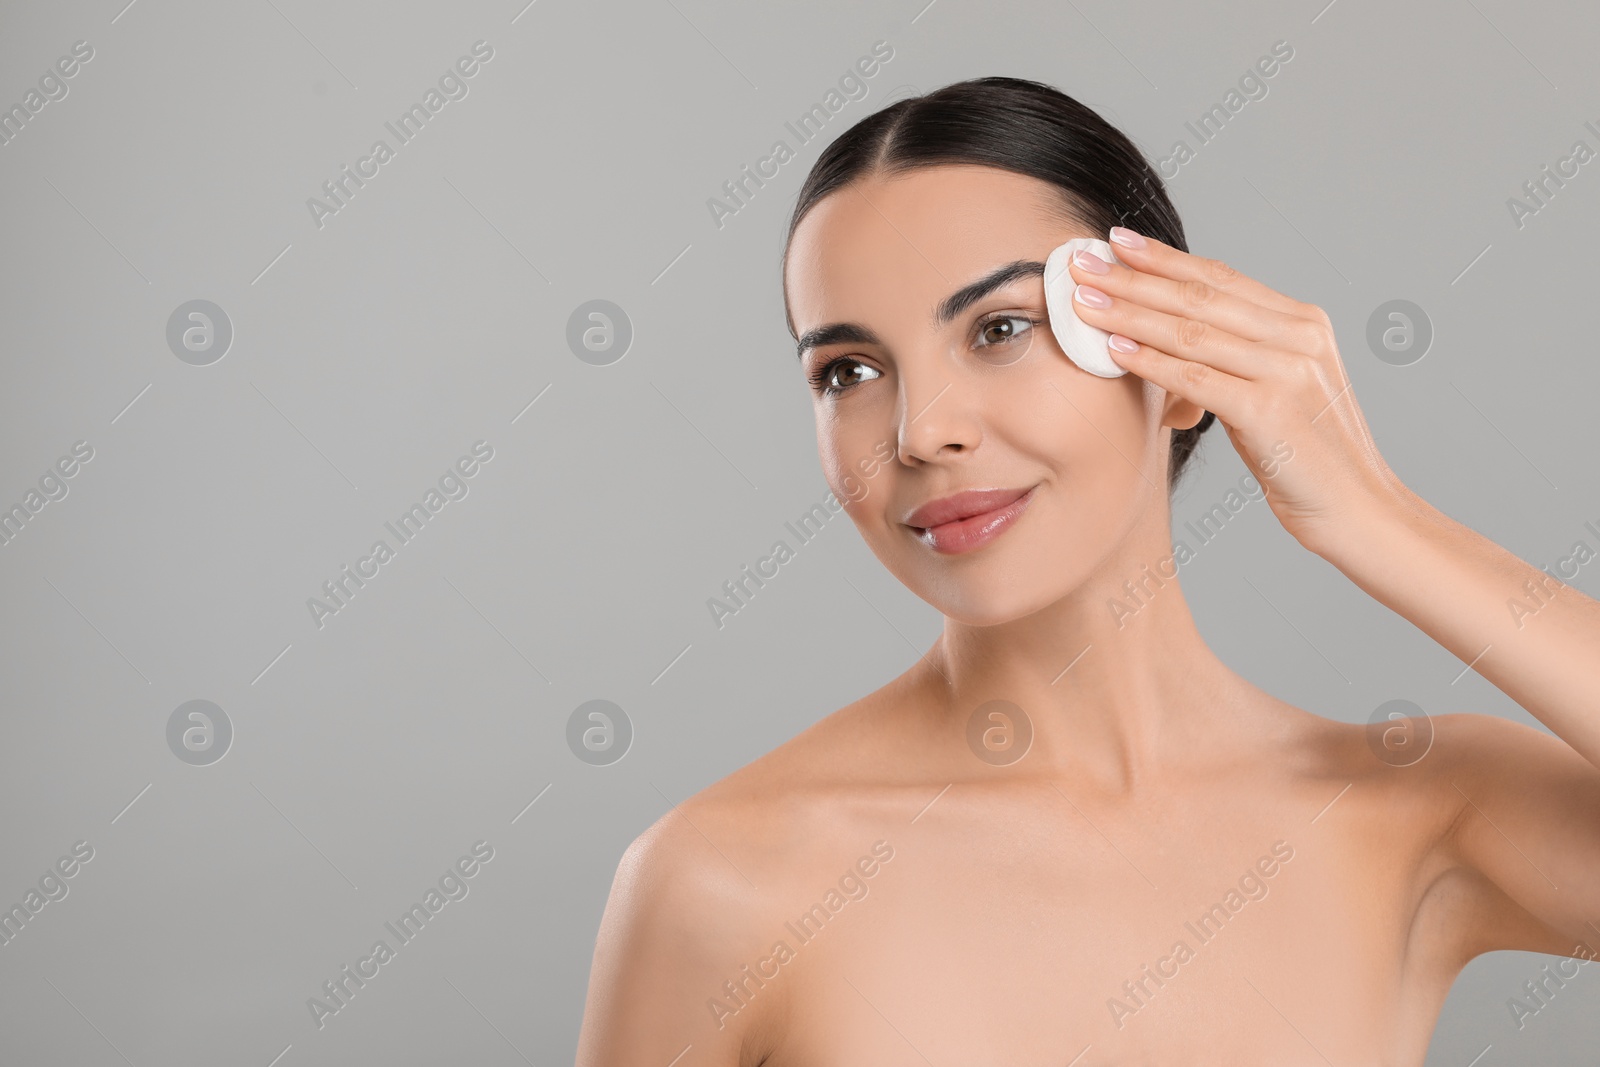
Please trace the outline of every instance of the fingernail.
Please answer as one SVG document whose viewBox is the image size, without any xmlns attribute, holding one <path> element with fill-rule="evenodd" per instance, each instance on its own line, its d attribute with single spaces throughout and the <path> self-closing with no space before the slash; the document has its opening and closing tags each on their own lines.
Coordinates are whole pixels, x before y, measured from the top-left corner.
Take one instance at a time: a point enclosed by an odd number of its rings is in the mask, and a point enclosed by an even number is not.
<svg viewBox="0 0 1600 1067">
<path fill-rule="evenodd" d="M 1108 336 L 1108 347 L 1123 353 L 1130 354 L 1138 350 L 1138 344 L 1132 340 L 1120 334 L 1113 333 Z"/>
<path fill-rule="evenodd" d="M 1108 233 L 1110 241 L 1129 248 L 1143 248 L 1147 243 L 1144 237 L 1129 229 L 1119 226 L 1113 226 Z"/>
<path fill-rule="evenodd" d="M 1074 297 L 1080 302 L 1088 306 L 1099 308 L 1108 308 L 1111 304 L 1111 299 L 1100 290 L 1079 283 L 1074 290 Z"/>
<path fill-rule="evenodd" d="M 1084 250 L 1078 250 L 1074 255 L 1073 263 L 1092 273 L 1105 275 L 1109 273 L 1109 264 L 1091 252 Z"/>
</svg>

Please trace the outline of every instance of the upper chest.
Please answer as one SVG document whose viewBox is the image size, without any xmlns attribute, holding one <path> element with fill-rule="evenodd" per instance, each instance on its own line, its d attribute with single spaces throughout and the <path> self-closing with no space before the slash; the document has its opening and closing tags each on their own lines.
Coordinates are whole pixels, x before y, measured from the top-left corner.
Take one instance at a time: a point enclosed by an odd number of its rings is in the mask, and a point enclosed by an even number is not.
<svg viewBox="0 0 1600 1067">
<path fill-rule="evenodd" d="M 1327 788 L 1325 797 L 1231 791 L 1168 799 L 1126 809 L 1105 808 L 1059 790 L 1028 805 L 1002 795 L 947 795 L 903 826 L 856 827 L 893 852 L 865 878 L 858 866 L 844 883 L 817 867 L 805 892 L 797 879 L 769 951 L 744 995 L 783 1003 L 780 1049 L 768 1066 L 854 1062 L 1074 1063 L 1074 1067 L 1116 1063 L 1379 1063 L 1407 1048 L 1419 1059 L 1448 984 L 1419 962 L 1412 922 L 1432 876 L 1425 824 L 1436 817 L 1424 804 L 1413 810 L 1354 782 Z"/>
</svg>

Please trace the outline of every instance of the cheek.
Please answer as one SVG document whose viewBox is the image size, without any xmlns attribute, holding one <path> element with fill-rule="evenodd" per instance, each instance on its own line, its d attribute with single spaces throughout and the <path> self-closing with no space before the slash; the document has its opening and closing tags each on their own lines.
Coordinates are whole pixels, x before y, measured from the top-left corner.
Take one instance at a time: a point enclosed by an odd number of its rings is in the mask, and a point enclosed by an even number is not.
<svg viewBox="0 0 1600 1067">
<path fill-rule="evenodd" d="M 848 511 L 857 512 L 861 501 L 881 491 L 881 485 L 885 480 L 886 466 L 878 455 L 883 439 L 893 440 L 886 431 L 876 432 L 869 426 L 860 425 L 858 420 L 825 417 L 819 413 L 817 425 L 818 456 L 822 472 L 835 497 Z"/>
<path fill-rule="evenodd" d="M 1152 412 L 1145 398 L 1145 383 L 1135 378 L 1101 379 L 1072 368 L 1054 368 L 1044 373 L 1017 376 L 993 393 L 987 420 L 1000 437 L 1059 472 L 1100 470 L 1113 465 L 1119 475 L 1136 476 L 1132 464 L 1138 464 L 1159 408 Z"/>
<path fill-rule="evenodd" d="M 996 425 L 1010 449 L 1028 456 L 1042 471 L 1048 471 L 1053 484 L 1039 516 L 1047 521 L 1032 528 L 1041 541 L 1030 541 L 1020 555 L 1029 557 L 1038 574 L 1052 573 L 1051 586 L 1071 579 L 1087 563 L 1113 550 L 1128 535 L 1153 498 L 1164 495 L 1158 452 L 1160 404 L 1159 389 L 1153 409 L 1148 400 L 1148 384 L 1136 378 L 1102 379 L 1082 373 L 1054 373 L 1006 395 L 1004 415 Z"/>
<path fill-rule="evenodd" d="M 845 457 L 850 454 L 851 427 L 848 421 L 835 419 L 819 410 L 816 419 L 816 436 L 819 465 L 830 487 L 837 488 L 846 463 Z"/>
</svg>

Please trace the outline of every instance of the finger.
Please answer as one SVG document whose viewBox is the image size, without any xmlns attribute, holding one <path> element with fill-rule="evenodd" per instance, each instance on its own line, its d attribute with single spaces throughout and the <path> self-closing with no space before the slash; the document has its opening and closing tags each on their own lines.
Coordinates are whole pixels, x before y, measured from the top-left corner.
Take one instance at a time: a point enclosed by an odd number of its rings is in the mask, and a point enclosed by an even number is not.
<svg viewBox="0 0 1600 1067">
<path fill-rule="evenodd" d="M 1131 373 L 1191 402 L 1210 412 L 1227 425 L 1237 425 L 1249 392 L 1255 387 L 1249 382 L 1203 363 L 1177 357 L 1133 340 L 1123 338 L 1137 347 L 1133 353 L 1126 353 L 1108 345 L 1110 356 Z"/>
<path fill-rule="evenodd" d="M 1209 323 L 1152 309 L 1141 304 L 1104 294 L 1110 299 L 1109 307 L 1101 308 L 1084 302 L 1082 286 L 1073 289 L 1074 309 L 1085 323 L 1111 333 L 1115 332 L 1174 356 L 1206 364 L 1237 378 L 1252 381 L 1266 377 L 1274 362 L 1272 350 L 1263 344 L 1247 340 Z"/>
<path fill-rule="evenodd" d="M 1067 267 L 1075 280 L 1153 309 L 1205 322 L 1248 340 L 1266 342 L 1279 347 L 1292 347 L 1304 334 L 1308 322 L 1306 318 L 1264 306 L 1243 296 L 1226 292 L 1199 278 L 1176 279 L 1115 262 L 1108 264 L 1108 273 L 1097 274 L 1082 266 L 1074 255 Z"/>
<path fill-rule="evenodd" d="M 1119 259 L 1139 270 L 1180 281 L 1189 280 L 1201 281 L 1224 293 L 1244 299 L 1268 309 L 1303 318 L 1315 318 L 1310 306 L 1287 296 L 1239 272 L 1220 260 L 1201 257 L 1174 247 L 1149 236 L 1135 233 L 1123 227 L 1112 227 L 1111 240 Z M 1122 237 L 1134 240 L 1134 244 L 1123 244 Z"/>
</svg>

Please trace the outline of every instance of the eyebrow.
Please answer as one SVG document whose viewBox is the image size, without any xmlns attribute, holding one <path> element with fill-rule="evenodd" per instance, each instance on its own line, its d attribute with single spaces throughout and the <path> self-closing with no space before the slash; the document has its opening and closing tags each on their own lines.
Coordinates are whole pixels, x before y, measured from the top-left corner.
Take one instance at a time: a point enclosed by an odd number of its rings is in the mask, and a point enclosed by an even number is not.
<svg viewBox="0 0 1600 1067">
<path fill-rule="evenodd" d="M 1020 279 L 1032 277 L 1043 277 L 1046 265 L 1041 261 L 1018 260 L 1002 266 L 952 293 L 936 306 L 933 316 L 934 326 L 944 326 L 973 304 L 995 291 Z M 799 359 L 810 349 L 837 343 L 882 344 L 876 334 L 860 324 L 840 322 L 817 327 L 806 332 L 797 342 L 796 354 Z"/>
</svg>

